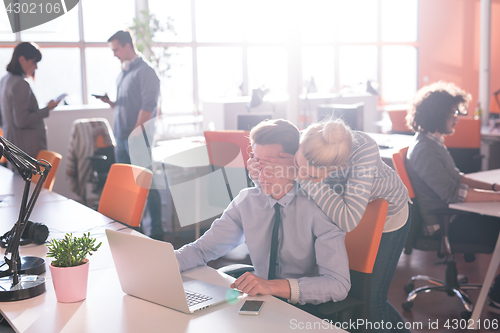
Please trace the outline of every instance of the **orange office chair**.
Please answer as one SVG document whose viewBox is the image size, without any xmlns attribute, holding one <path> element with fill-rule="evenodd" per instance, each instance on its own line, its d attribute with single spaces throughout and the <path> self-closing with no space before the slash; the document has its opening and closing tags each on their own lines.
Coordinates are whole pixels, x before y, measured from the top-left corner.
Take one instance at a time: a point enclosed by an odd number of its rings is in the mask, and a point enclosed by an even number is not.
<svg viewBox="0 0 500 333">
<path fill-rule="evenodd" d="M 355 321 L 359 319 L 369 320 L 371 275 L 376 258 L 387 214 L 388 206 L 388 202 L 383 199 L 376 199 L 368 204 L 361 220 L 357 227 L 346 234 L 345 243 L 349 261 L 350 274 L 351 280 L 351 288 L 346 299 L 338 302 L 330 302 L 324 303 L 319 306 L 319 314 L 327 316 L 338 314 L 336 320 L 340 322 L 347 322 L 351 319 Z"/>
<path fill-rule="evenodd" d="M 249 157 L 248 151 L 250 146 L 249 131 L 233 130 L 227 130 L 223 131 L 205 131 L 204 134 L 207 146 L 209 161 L 214 170 L 221 169 L 228 191 L 231 202 L 240 190 L 247 186 L 251 186 L 251 181 L 248 177 L 246 167 L 246 163 Z M 242 182 L 239 182 L 238 174 L 242 174 L 241 167 L 245 170 L 246 179 Z M 236 184 L 228 179 L 235 179 L 234 176 L 238 181 Z M 229 178 L 227 173 L 230 173 Z M 239 158 L 240 153 L 241 157 Z"/>
<path fill-rule="evenodd" d="M 406 120 L 407 110 L 405 109 L 393 109 L 391 110 L 387 110 L 387 112 L 391 121 L 392 125 L 391 133 L 402 134 L 413 134 L 412 130 L 407 126 Z"/>
<path fill-rule="evenodd" d="M 142 167 L 127 164 L 115 163 L 111 167 L 105 184 L 102 193 L 97 211 L 113 219 L 133 227 L 139 227 L 141 223 L 143 213 L 150 187 L 153 175 L 151 171 Z"/>
<path fill-rule="evenodd" d="M 49 190 L 52 190 L 55 180 L 55 178 L 62 156 L 61 154 L 52 151 L 44 150 L 40 150 L 37 156 L 37 160 L 44 160 L 50 163 L 52 166 L 44 184 L 43 183 L 43 187 Z M 32 176 L 32 182 L 37 183 L 40 177 L 39 175 Z"/>
<path fill-rule="evenodd" d="M 471 300 L 464 290 L 475 289 L 479 289 L 482 285 L 474 284 L 466 284 L 467 279 L 464 277 L 459 278 L 454 257 L 454 253 L 474 254 L 475 253 L 492 253 L 494 249 L 482 244 L 449 242 L 448 233 L 448 227 L 450 219 L 445 219 L 441 228 L 441 238 L 423 235 L 422 230 L 423 220 L 418 207 L 418 201 L 406 169 L 405 163 L 408 147 L 401 149 L 393 155 L 393 163 L 396 171 L 406 187 L 413 202 L 411 213 L 411 222 L 410 229 L 405 246 L 404 253 L 411 254 L 413 249 L 425 251 L 436 251 L 440 257 L 445 257 L 443 264 L 446 264 L 445 281 L 441 281 L 437 279 L 424 275 L 413 276 L 404 288 L 408 295 L 407 299 L 402 305 L 403 309 L 407 311 L 411 309 L 414 301 L 418 294 L 433 291 L 444 291 L 450 296 L 457 295 L 461 300 L 466 310 L 460 314 L 466 319 L 471 314 L 473 307 Z M 460 213 L 450 209 L 440 212 L 436 212 L 436 214 L 451 216 L 453 214 Z M 415 289 L 415 281 L 423 281 L 432 284 Z"/>
<path fill-rule="evenodd" d="M 481 170 L 482 157 L 480 153 L 481 137 L 481 120 L 470 117 L 460 117 L 455 127 L 455 130 L 453 134 L 445 137 L 444 143 L 453 158 L 458 169 L 465 173 L 477 172 Z"/>
</svg>

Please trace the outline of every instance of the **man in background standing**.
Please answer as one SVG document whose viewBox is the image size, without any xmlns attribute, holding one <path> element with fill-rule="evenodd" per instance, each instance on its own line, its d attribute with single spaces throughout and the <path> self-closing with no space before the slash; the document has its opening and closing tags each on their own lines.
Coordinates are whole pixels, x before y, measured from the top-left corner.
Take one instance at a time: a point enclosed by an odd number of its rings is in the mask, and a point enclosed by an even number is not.
<svg viewBox="0 0 500 333">
<path fill-rule="evenodd" d="M 128 143 L 128 139 L 134 129 L 141 126 L 143 130 L 146 122 L 156 116 L 160 82 L 155 70 L 138 53 L 130 30 L 122 30 L 117 32 L 108 39 L 110 47 L 114 54 L 121 62 L 121 72 L 117 79 L 117 98 L 114 103 L 108 98 L 107 94 L 103 97 L 97 97 L 102 101 L 110 105 L 114 110 L 114 135 L 116 139 L 115 157 L 117 163 L 124 163 L 131 164 Z M 161 219 L 161 199 L 157 189 L 152 188 L 149 193 L 147 204 L 151 219 L 151 237 L 163 241 L 163 233 Z"/>
</svg>

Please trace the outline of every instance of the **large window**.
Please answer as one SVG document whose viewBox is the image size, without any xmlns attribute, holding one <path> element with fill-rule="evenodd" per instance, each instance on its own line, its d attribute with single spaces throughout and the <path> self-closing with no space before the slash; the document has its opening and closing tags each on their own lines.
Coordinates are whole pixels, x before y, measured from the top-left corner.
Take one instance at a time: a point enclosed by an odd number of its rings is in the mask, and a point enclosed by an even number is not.
<svg viewBox="0 0 500 333">
<path fill-rule="evenodd" d="M 0 10 L 0 74 L 2 74 L 16 44 L 21 41 L 35 41 L 42 47 L 43 59 L 33 87 L 41 105 L 64 92 L 69 93 L 66 101 L 70 104 L 88 104 L 99 103 L 90 95 L 108 93 L 112 99 L 117 94 L 115 81 L 120 69 L 119 61 L 113 55 L 106 41 L 117 30 L 128 27 L 141 9 L 149 8 L 163 24 L 169 16 L 176 32 L 167 32 L 156 35 L 154 52 L 160 52 L 161 48 L 168 47 L 170 68 L 162 77 L 161 100 L 163 113 L 185 113 L 202 111 L 203 101 L 251 95 L 252 89 L 264 86 L 274 93 L 297 99 L 297 87 L 302 87 L 303 94 L 313 80 L 318 93 L 332 93 L 358 85 L 368 80 L 378 82 L 381 98 L 389 103 L 407 102 L 417 89 L 417 0 L 136 0 L 85 0 L 64 16 L 40 26 L 15 34 L 9 33 L 10 27 L 6 13 Z"/>
</svg>

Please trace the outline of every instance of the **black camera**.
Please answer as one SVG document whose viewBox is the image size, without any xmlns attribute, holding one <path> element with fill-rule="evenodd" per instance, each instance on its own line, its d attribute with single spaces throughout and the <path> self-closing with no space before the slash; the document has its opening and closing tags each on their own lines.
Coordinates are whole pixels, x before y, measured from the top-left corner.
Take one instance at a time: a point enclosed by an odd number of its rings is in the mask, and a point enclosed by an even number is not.
<svg viewBox="0 0 500 333">
<path fill-rule="evenodd" d="M 33 243 L 39 245 L 44 244 L 47 239 L 49 234 L 49 230 L 47 226 L 41 223 L 37 223 L 30 221 L 28 221 L 24 230 L 21 236 L 22 240 L 21 240 L 19 245 L 25 245 Z M 10 231 L 7 231 L 0 239 L 0 247 L 5 248 L 8 244 L 10 240 Z"/>
</svg>

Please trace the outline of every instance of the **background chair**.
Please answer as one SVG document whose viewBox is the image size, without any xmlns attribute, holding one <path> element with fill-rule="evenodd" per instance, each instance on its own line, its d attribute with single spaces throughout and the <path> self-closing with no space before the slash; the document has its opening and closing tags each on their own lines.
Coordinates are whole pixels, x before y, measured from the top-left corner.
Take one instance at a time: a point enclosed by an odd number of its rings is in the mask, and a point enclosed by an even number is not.
<svg viewBox="0 0 500 333">
<path fill-rule="evenodd" d="M 233 130 L 227 130 L 223 131 L 205 131 L 204 134 L 207 146 L 209 161 L 214 171 L 220 168 L 225 180 L 231 202 L 241 189 L 245 188 L 244 183 L 247 186 L 252 186 L 252 183 L 248 176 L 246 165 L 249 155 L 248 150 L 250 146 L 249 131 Z M 240 178 L 243 173 L 244 168 L 244 174 L 246 178 L 243 183 Z"/>
<path fill-rule="evenodd" d="M 388 204 L 384 199 L 376 199 L 368 204 L 361 220 L 357 227 L 346 235 L 345 241 L 349 262 L 351 284 L 351 288 L 346 299 L 338 302 L 328 302 L 316 306 L 318 314 L 324 318 L 334 318 L 338 321 L 345 322 L 362 318 L 368 320 L 369 316 L 370 300 L 370 284 L 371 275 L 377 254 L 387 214 Z M 236 278 L 248 271 L 253 271 L 253 266 L 240 264 L 236 264 L 223 267 L 218 270 Z"/>
<path fill-rule="evenodd" d="M 140 226 L 145 205 L 153 175 L 151 171 L 142 167 L 127 164 L 115 163 L 111 167 L 105 184 L 102 193 L 97 211 L 113 219 L 133 227 L 138 227 Z"/>
<path fill-rule="evenodd" d="M 452 135 L 446 136 L 444 143 L 453 158 L 458 169 L 465 173 L 477 172 L 481 170 L 482 157 L 480 153 L 481 137 L 481 120 L 470 117 L 460 117 L 455 127 L 455 131 Z"/>
<path fill-rule="evenodd" d="M 55 180 L 55 178 L 62 156 L 61 154 L 52 151 L 44 150 L 40 150 L 37 156 L 37 160 L 44 160 L 50 163 L 52 166 L 44 184 L 43 183 L 43 187 L 49 190 L 52 190 Z M 40 177 L 39 175 L 32 176 L 32 182 L 37 183 Z"/>
<path fill-rule="evenodd" d="M 405 108 L 401 109 L 397 109 L 388 109 L 387 112 L 391 121 L 392 124 L 391 133 L 400 134 L 413 134 L 412 130 L 407 126 L 406 119 L 407 111 Z"/>
<path fill-rule="evenodd" d="M 461 213 L 450 209 L 436 212 L 436 214 L 444 215 L 449 218 L 445 218 L 440 230 L 441 237 L 429 236 L 424 236 L 422 230 L 423 220 L 418 207 L 418 201 L 406 169 L 405 163 L 408 146 L 393 155 L 393 163 L 397 173 L 407 188 L 410 196 L 413 202 L 413 206 L 411 210 L 411 225 L 404 251 L 405 254 L 411 254 L 413 249 L 425 251 L 436 251 L 441 258 L 445 258 L 441 264 L 446 265 L 445 274 L 445 280 L 443 281 L 424 275 L 413 276 L 405 287 L 405 291 L 409 293 L 407 299 L 402 305 L 403 309 L 407 311 L 411 309 L 414 301 L 418 294 L 433 291 L 441 291 L 445 292 L 450 296 L 458 296 L 467 311 L 460 314 L 466 319 L 471 314 L 473 307 L 471 300 L 465 290 L 474 289 L 478 289 L 482 286 L 478 284 L 467 284 L 467 279 L 458 275 L 454 253 L 472 254 L 477 253 L 493 253 L 493 248 L 483 244 L 450 242 L 448 235 L 448 227 L 451 215 Z M 424 281 L 431 284 L 415 289 L 415 281 Z"/>
<path fill-rule="evenodd" d="M 95 152 L 105 147 L 110 152 L 104 152 L 108 157 L 104 162 L 109 167 L 112 161 L 114 161 L 114 156 L 110 151 L 114 149 L 115 141 L 110 124 L 105 118 L 85 118 L 75 120 L 72 125 L 68 150 L 66 168 L 66 174 L 69 181 L 70 190 L 82 198 L 84 203 L 89 204 L 89 199 L 87 195 L 87 184 L 93 173 L 92 161 L 89 157 L 95 156 Z M 100 177 L 98 183 L 102 186 L 105 178 Z M 98 164 L 103 157 L 94 161 Z M 94 184 L 94 190 L 99 191 Z"/>
<path fill-rule="evenodd" d="M 92 156 L 87 157 L 91 164 L 92 171 L 91 172 L 88 179 L 88 183 L 93 184 L 92 192 L 99 195 L 103 188 L 107 178 L 111 165 L 115 163 L 114 145 L 109 145 L 105 139 L 103 135 L 99 135 L 96 140 L 97 148 Z"/>
</svg>

